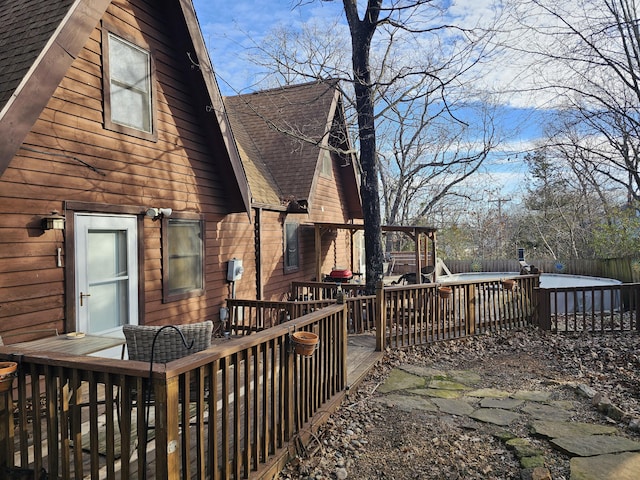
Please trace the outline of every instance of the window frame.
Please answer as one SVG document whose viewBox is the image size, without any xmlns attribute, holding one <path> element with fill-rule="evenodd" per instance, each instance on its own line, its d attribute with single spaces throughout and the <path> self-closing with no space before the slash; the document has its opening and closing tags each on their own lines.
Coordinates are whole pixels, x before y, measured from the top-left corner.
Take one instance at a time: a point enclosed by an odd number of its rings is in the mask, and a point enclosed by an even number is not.
<svg viewBox="0 0 640 480">
<path fill-rule="evenodd" d="M 156 84 L 156 71 L 154 59 L 150 47 L 143 42 L 136 41 L 113 26 L 103 21 L 102 28 L 102 56 L 103 66 L 102 70 L 103 82 L 103 104 L 104 116 L 103 121 L 105 129 L 135 137 L 152 141 L 157 142 L 158 138 L 157 129 Z M 111 91 L 110 36 L 114 36 L 120 41 L 130 44 L 134 48 L 136 48 L 146 53 L 149 59 L 149 99 L 150 131 L 143 130 L 130 126 L 118 123 L 112 120 L 111 99 Z"/>
<path fill-rule="evenodd" d="M 296 222 L 291 222 L 285 221 L 283 227 L 283 260 L 284 272 L 287 273 L 298 271 L 300 268 L 300 224 Z M 288 227 L 295 227 L 295 235 L 296 247 L 295 251 L 296 259 L 296 265 L 289 265 L 289 254 L 288 256 L 289 242 Z"/>
<path fill-rule="evenodd" d="M 161 221 L 162 251 L 162 281 L 163 303 L 168 303 L 188 298 L 200 296 L 204 295 L 206 290 L 205 285 L 206 271 L 205 273 L 206 259 L 206 227 L 204 218 L 198 214 L 191 214 L 184 212 L 174 213 L 169 218 L 163 217 Z M 201 233 L 200 266 L 201 270 L 200 287 L 185 291 L 172 293 L 170 289 L 171 267 L 172 259 L 169 254 L 170 250 L 169 239 L 169 231 L 171 223 L 180 223 L 199 224 Z"/>
</svg>

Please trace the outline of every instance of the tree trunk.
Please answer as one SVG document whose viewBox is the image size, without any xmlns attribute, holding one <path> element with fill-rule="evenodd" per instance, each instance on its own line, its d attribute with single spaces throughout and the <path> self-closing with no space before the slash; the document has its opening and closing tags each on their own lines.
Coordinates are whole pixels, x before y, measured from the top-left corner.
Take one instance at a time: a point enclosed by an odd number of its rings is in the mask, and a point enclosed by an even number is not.
<svg viewBox="0 0 640 480">
<path fill-rule="evenodd" d="M 374 91 L 371 81 L 371 71 L 369 61 L 371 41 L 375 30 L 382 0 L 370 0 L 363 21 L 359 19 L 357 12 L 357 0 L 343 0 L 345 14 L 350 28 L 352 44 L 352 61 L 359 133 L 360 153 L 360 160 L 362 168 L 361 183 L 361 196 L 363 205 L 366 267 L 366 289 L 368 294 L 374 294 L 377 280 L 383 279 L 383 259 L 379 188 L 379 175 L 376 154 L 376 141 L 374 115 Z"/>
</svg>

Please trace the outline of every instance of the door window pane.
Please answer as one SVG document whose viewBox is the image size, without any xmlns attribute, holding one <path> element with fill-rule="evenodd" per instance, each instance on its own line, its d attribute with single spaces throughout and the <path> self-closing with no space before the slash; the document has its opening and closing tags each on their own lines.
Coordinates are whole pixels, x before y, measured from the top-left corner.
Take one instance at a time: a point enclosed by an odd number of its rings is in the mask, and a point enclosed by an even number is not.
<svg viewBox="0 0 640 480">
<path fill-rule="evenodd" d="M 89 307 L 89 317 L 90 319 L 88 333 L 93 333 L 107 331 L 121 326 L 127 323 L 127 309 L 128 305 L 127 280 L 121 280 L 119 281 L 91 285 L 89 289 L 91 296 L 88 303 Z"/>
<path fill-rule="evenodd" d="M 88 300 L 89 315 L 88 334 L 113 329 L 127 323 L 129 299 L 128 294 L 127 245 L 127 232 L 123 230 L 89 230 L 87 258 L 88 262 L 87 269 L 88 286 L 90 296 Z"/>
</svg>

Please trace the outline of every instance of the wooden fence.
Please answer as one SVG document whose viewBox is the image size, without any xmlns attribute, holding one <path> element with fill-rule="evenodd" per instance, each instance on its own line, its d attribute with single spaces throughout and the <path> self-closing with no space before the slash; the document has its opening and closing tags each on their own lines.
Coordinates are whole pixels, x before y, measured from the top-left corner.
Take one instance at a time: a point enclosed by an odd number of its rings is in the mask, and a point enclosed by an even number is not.
<svg viewBox="0 0 640 480">
<path fill-rule="evenodd" d="M 0 465 L 15 466 L 37 472 L 44 467 L 51 478 L 162 479 L 225 479 L 274 474 L 279 470 L 296 440 L 310 434 L 311 418 L 320 423 L 341 400 L 346 384 L 347 325 L 344 305 L 333 305 L 266 330 L 217 344 L 212 348 L 166 364 L 150 364 L 134 361 L 72 356 L 47 352 L 38 353 L 9 346 L 0 347 L 0 359 L 19 362 L 19 371 L 15 388 L 0 396 Z M 291 337 L 294 330 L 314 331 L 320 338 L 317 350 L 310 358 L 293 354 Z"/>
<path fill-rule="evenodd" d="M 534 289 L 537 285 L 539 278 L 535 275 L 518 276 L 515 284 L 507 284 L 500 280 L 484 281 L 470 283 L 456 282 L 446 284 L 447 290 L 443 291 L 443 285 L 433 284 L 387 287 L 379 290 L 385 315 L 380 321 L 385 330 L 385 345 L 394 348 L 425 344 L 436 341 L 463 337 L 485 332 L 522 326 L 532 321 L 535 310 Z"/>
<path fill-rule="evenodd" d="M 606 333 L 630 331 L 640 331 L 640 284 L 635 283 L 627 284 L 581 287 L 541 288 L 536 291 L 538 308 L 535 321 L 540 328 L 559 333 L 575 332 Z"/>
</svg>

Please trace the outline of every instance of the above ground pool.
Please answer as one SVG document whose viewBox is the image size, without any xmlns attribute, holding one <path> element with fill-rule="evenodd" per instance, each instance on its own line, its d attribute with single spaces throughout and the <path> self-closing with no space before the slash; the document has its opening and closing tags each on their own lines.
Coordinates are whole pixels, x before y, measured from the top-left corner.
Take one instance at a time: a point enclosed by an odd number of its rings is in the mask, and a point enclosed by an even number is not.
<svg viewBox="0 0 640 480">
<path fill-rule="evenodd" d="M 601 311 L 609 311 L 618 308 L 620 304 L 620 290 L 608 291 L 596 290 L 581 292 L 575 295 L 558 293 L 556 298 L 555 292 L 551 292 L 551 313 L 555 313 L 557 305 L 557 313 L 566 313 Z M 619 285 L 623 282 L 614 279 L 608 278 L 563 274 L 543 273 L 540 277 L 540 288 L 584 287 L 607 287 Z M 519 277 L 519 272 L 471 272 L 439 276 L 436 281 L 440 283 L 459 282 L 476 282 L 498 280 L 509 278 L 515 278 Z"/>
</svg>

